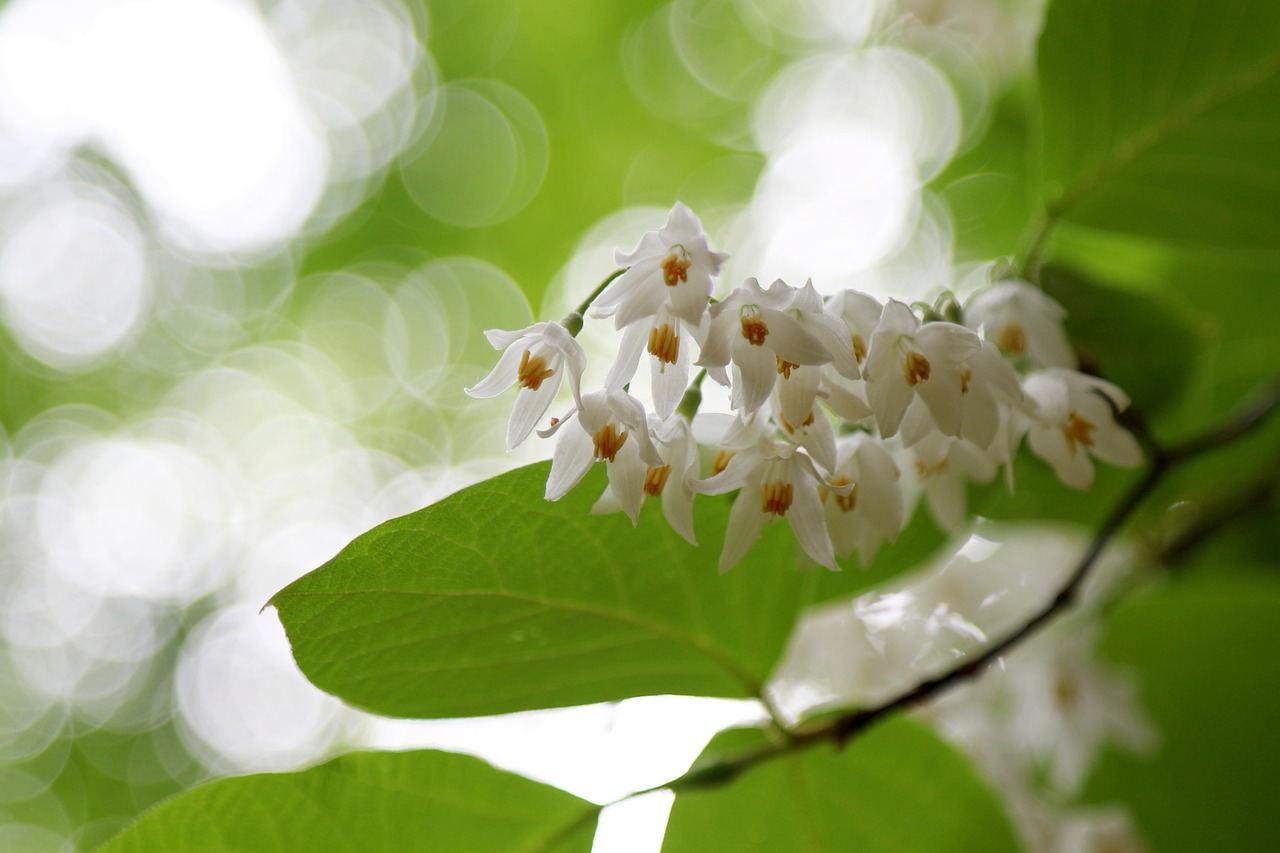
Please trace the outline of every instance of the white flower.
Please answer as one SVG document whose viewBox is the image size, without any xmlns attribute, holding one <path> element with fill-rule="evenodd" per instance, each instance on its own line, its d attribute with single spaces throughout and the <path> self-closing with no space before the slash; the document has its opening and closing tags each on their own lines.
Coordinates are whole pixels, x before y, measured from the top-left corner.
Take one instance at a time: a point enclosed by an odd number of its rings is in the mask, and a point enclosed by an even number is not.
<svg viewBox="0 0 1280 853">
<path fill-rule="evenodd" d="M 1155 748 L 1159 737 L 1136 701 L 1136 685 L 1117 671 L 1104 668 L 1091 659 L 1095 632 L 1092 627 L 1075 623 L 1069 632 L 1060 630 L 1037 635 L 1006 656 L 1006 668 L 998 678 L 1008 698 L 1009 730 L 1012 744 L 1041 766 L 1047 765 L 1049 783 L 1066 795 L 1077 795 L 1104 744 L 1113 740 L 1133 751 L 1145 752 Z"/>
<path fill-rule="evenodd" d="M 754 278 L 750 278 L 711 308 L 711 321 L 698 364 L 709 369 L 721 368 L 733 361 L 731 405 L 743 415 L 754 413 L 768 398 L 779 376 L 789 377 L 796 367 L 831 362 L 834 356 L 820 337 L 832 334 L 832 327 L 825 322 L 806 315 L 803 309 L 788 312 L 798 292 L 778 279 L 765 291 Z M 809 407 L 798 407 L 798 417 L 804 418 Z M 817 384 L 815 380 L 812 384 L 815 395 Z M 856 374 L 856 361 L 851 365 Z M 723 377 L 712 374 L 718 381 Z"/>
<path fill-rule="evenodd" d="M 1129 814 L 1121 808 L 1113 807 L 1069 811 L 1059 815 L 1053 830 L 1053 844 L 1050 853 L 1147 853 L 1148 847 Z"/>
<path fill-rule="evenodd" d="M 867 358 L 871 337 L 880 321 L 884 306 L 874 298 L 864 293 L 847 288 L 830 298 L 827 307 L 829 311 L 842 319 L 847 327 L 857 363 L 862 366 Z"/>
<path fill-rule="evenodd" d="M 981 349 L 981 341 L 973 331 L 951 323 L 935 322 L 923 325 L 905 304 L 891 299 L 884 309 L 880 322 L 873 333 L 864 371 L 869 401 L 882 435 L 887 438 L 896 434 L 908 405 L 917 395 L 926 404 L 939 430 L 950 436 L 960 436 L 962 427 L 963 364 Z"/>
<path fill-rule="evenodd" d="M 1027 435 L 1032 452 L 1051 464 L 1064 484 L 1085 490 L 1093 483 L 1094 471 L 1090 456 L 1123 467 L 1136 467 L 1144 461 L 1142 451 L 1135 439 L 1114 421 L 1113 411 L 1124 411 L 1129 405 L 1128 397 L 1116 386 L 1101 379 L 1061 368 L 1050 368 L 1030 374 L 1023 381 L 1023 391 L 1037 406 Z"/>
<path fill-rule="evenodd" d="M 832 471 L 837 464 L 836 437 L 830 418 L 812 395 L 808 397 L 809 408 L 801 411 L 800 415 L 788 414 L 781 400 L 789 386 L 793 388 L 798 384 L 794 370 L 791 379 L 777 383 L 770 407 L 773 411 L 772 419 L 778 424 L 786 439 L 805 448 L 822 469 Z M 815 367 L 802 367 L 797 370 L 817 371 Z"/>
<path fill-rule="evenodd" d="M 1073 368 L 1077 366 L 1075 354 L 1063 327 L 1066 311 L 1062 306 L 1038 288 L 1019 280 L 1007 280 L 995 284 L 975 294 L 963 311 L 966 325 L 981 332 L 985 339 L 994 343 L 1003 353 L 1016 358 L 1026 358 L 1036 366 Z"/>
<path fill-rule="evenodd" d="M 590 316 L 594 318 L 614 317 L 615 329 L 621 329 L 641 319 L 652 317 L 665 305 L 671 314 L 696 328 L 707 307 L 712 288 L 711 277 L 718 274 L 727 255 L 710 250 L 701 222 L 686 205 L 676 202 L 664 226 L 657 231 L 646 232 L 632 253 L 615 252 L 615 261 L 628 269 L 615 280 L 593 301 Z"/>
<path fill-rule="evenodd" d="M 637 521 L 644 494 L 644 485 L 648 466 L 660 467 L 665 464 L 653 446 L 643 405 L 633 397 L 623 392 L 597 391 L 582 395 L 578 407 L 557 422 L 552 431 L 559 431 L 545 493 L 546 500 L 558 500 L 582 479 L 594 461 L 606 461 L 610 489 L 633 523 Z M 566 427 L 576 413 L 577 428 Z"/>
<path fill-rule="evenodd" d="M 839 494 L 848 494 L 850 487 L 830 484 L 823 480 L 810 458 L 792 444 L 762 438 L 754 446 L 737 451 L 722 470 L 710 478 L 693 483 L 694 489 L 705 494 L 721 494 L 741 488 L 731 510 L 718 569 L 723 573 L 738 563 L 759 537 L 765 523 L 786 516 L 799 544 L 815 561 L 832 570 L 838 570 L 818 491 L 820 484 Z"/>
<path fill-rule="evenodd" d="M 851 486 L 848 495 L 840 495 L 827 490 L 822 492 L 828 529 L 836 553 L 843 557 L 857 549 L 863 566 L 869 565 L 883 540 L 895 541 L 902 527 L 904 519 L 904 503 L 899 481 L 900 473 L 894 459 L 882 443 L 867 433 L 856 433 L 841 437 L 838 447 L 838 460 L 831 479 L 832 484 Z"/>
<path fill-rule="evenodd" d="M 551 405 L 567 372 L 574 396 L 578 396 L 581 377 L 586 365 L 586 355 L 581 345 L 559 323 L 541 322 L 517 331 L 488 330 L 484 333 L 495 349 L 505 349 L 492 371 L 478 383 L 464 390 L 472 397 L 489 398 L 498 395 L 515 383 L 520 386 L 508 425 L 507 450 L 512 450 L 524 440 Z"/>
<path fill-rule="evenodd" d="M 643 481 L 637 483 L 633 477 L 625 480 L 632 489 L 641 494 L 622 498 L 615 493 L 612 480 L 592 509 L 593 514 L 625 509 L 624 505 L 637 505 L 643 501 L 644 496 L 661 497 L 663 514 L 670 526 L 691 544 L 697 546 L 693 527 L 692 510 L 695 493 L 691 484 L 699 477 L 697 445 L 687 420 L 678 416 L 662 420 L 650 415 L 649 424 L 662 465 L 646 465 Z"/>
<path fill-rule="evenodd" d="M 642 353 L 646 348 L 651 357 L 651 386 L 654 408 L 660 418 L 665 419 L 673 414 L 688 386 L 690 363 L 690 340 L 696 341 L 702 336 L 702 332 L 676 317 L 664 304 L 650 322 L 635 322 L 624 330 L 617 357 L 606 379 L 606 389 L 619 390 L 632 380 Z"/>
<path fill-rule="evenodd" d="M 947 532 L 956 529 L 966 516 L 966 491 L 968 481 L 988 482 L 995 476 L 996 465 L 981 449 L 969 442 L 934 432 L 909 449 L 910 459 L 909 464 L 918 485 L 923 488 L 927 505 L 939 527 Z"/>
</svg>

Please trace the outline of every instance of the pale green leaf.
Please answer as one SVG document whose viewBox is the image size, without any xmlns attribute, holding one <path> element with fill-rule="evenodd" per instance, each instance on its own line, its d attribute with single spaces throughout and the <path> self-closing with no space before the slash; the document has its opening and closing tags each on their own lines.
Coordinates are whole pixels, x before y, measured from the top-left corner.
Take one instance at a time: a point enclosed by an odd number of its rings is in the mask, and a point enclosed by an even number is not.
<svg viewBox="0 0 1280 853">
<path fill-rule="evenodd" d="M 218 780 L 180 795 L 147 812 L 101 849 L 101 853 L 237 850 L 267 851 L 409 851 L 533 853 L 585 853 L 591 848 L 599 807 L 562 791 L 495 768 L 474 757 L 435 751 L 396 753 L 352 753 L 302 772 L 256 775 Z"/>
<path fill-rule="evenodd" d="M 723 576 L 715 569 L 731 498 L 698 497 L 696 524 L 702 547 L 691 546 L 669 528 L 654 501 L 647 506 L 636 530 L 623 515 L 593 516 L 588 512 L 604 485 L 599 469 L 558 503 L 542 499 L 548 466 L 538 463 L 471 487 L 424 510 L 390 521 L 359 537 L 329 563 L 283 589 L 274 598 L 300 668 L 318 686 L 359 707 L 390 716 L 439 717 L 483 715 L 668 693 L 743 698 L 756 696 L 781 653 L 800 609 L 815 601 L 853 593 L 927 555 L 942 537 L 920 521 L 902 533 L 900 546 L 886 547 L 869 573 L 853 567 L 842 573 L 798 566 L 798 547 L 785 523 L 771 525 L 741 564 Z"/>
</svg>

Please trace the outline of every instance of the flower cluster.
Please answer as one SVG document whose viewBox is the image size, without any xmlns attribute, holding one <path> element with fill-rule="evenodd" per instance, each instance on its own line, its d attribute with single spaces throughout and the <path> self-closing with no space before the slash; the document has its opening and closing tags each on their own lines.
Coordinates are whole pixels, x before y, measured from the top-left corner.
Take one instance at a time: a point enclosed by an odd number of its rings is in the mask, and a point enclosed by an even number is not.
<svg viewBox="0 0 1280 853">
<path fill-rule="evenodd" d="M 715 302 L 712 284 L 727 256 L 711 249 L 697 216 L 677 202 L 663 228 L 645 234 L 633 252 L 615 254 L 623 269 L 566 321 L 486 333 L 495 348 L 505 350 L 492 372 L 467 392 L 485 398 L 519 386 L 508 430 L 509 450 L 524 440 L 547 412 L 567 375 L 573 406 L 537 434 L 557 438 L 545 497 L 555 501 L 576 485 L 595 461 L 606 464 L 609 485 L 594 509 L 624 511 L 635 523 L 647 497 L 661 497 L 663 514 L 681 536 L 696 545 L 692 513 L 695 494 L 736 493 L 718 566 L 724 572 L 742 559 L 768 523 L 785 517 L 806 555 L 830 570 L 855 549 L 867 563 L 884 540 L 894 541 L 921 495 L 939 526 L 951 530 L 964 519 L 966 483 L 991 480 L 1003 465 L 1012 488 L 1012 462 L 1022 439 L 1071 487 L 1087 488 L 1093 479 L 1093 457 L 1120 466 L 1136 466 L 1143 460 L 1138 443 L 1114 419 L 1129 403 L 1121 388 L 1079 372 L 1062 323 L 1065 311 L 1028 282 L 1003 280 L 974 295 L 963 308 L 947 298 L 938 307 L 914 307 L 850 290 L 824 299 L 809 281 L 799 288 L 778 280 L 764 288 L 752 277 Z M 603 388 L 584 393 L 580 387 L 587 356 L 575 337 L 588 306 L 590 319 L 612 319 L 621 341 Z M 733 417 L 695 416 L 703 375 L 728 388 Z M 651 395 L 646 402 L 628 393 L 642 358 L 649 363 Z M 695 437 L 713 433 L 703 465 Z M 692 366 L 703 368 L 690 384 Z"/>
</svg>

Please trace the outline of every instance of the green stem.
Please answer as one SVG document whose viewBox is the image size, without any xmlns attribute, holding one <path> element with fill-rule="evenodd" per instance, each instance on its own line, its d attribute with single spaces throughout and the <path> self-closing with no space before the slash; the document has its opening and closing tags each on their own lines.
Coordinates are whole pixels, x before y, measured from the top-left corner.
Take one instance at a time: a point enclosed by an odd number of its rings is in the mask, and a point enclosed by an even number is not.
<svg viewBox="0 0 1280 853">
<path fill-rule="evenodd" d="M 677 412 L 687 420 L 692 421 L 702 401 L 701 385 L 706 376 L 707 371 L 704 367 L 695 377 L 683 396 L 677 408 Z"/>
<path fill-rule="evenodd" d="M 1021 254 L 1023 259 L 1020 265 L 1020 274 L 1023 279 L 1038 286 L 1044 253 L 1050 236 L 1057 222 L 1056 216 L 1046 212 L 1037 222 L 1024 250 Z"/>
<path fill-rule="evenodd" d="M 583 327 L 583 319 L 590 306 L 599 295 L 615 280 L 627 271 L 625 267 L 614 271 L 599 284 L 583 301 L 576 309 L 568 314 L 560 321 L 560 325 L 564 326 L 575 338 Z"/>
</svg>

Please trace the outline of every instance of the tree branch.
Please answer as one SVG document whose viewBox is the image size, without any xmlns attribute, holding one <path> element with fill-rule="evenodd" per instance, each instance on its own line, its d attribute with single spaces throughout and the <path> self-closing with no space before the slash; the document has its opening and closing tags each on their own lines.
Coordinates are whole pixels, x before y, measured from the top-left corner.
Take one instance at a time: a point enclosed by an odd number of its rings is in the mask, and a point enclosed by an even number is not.
<svg viewBox="0 0 1280 853">
<path fill-rule="evenodd" d="M 1216 427 L 1170 448 L 1164 448 L 1149 434 L 1142 436 L 1152 449 L 1150 467 L 1108 515 L 1071 574 L 1052 600 L 1028 618 L 1022 625 L 986 649 L 944 673 L 921 682 L 880 706 L 843 713 L 805 729 L 793 730 L 787 741 L 723 761 L 698 767 L 678 779 L 659 787 L 678 791 L 710 787 L 726 783 L 749 768 L 778 756 L 826 741 L 841 745 L 890 715 L 927 701 L 951 686 L 975 676 L 1075 602 L 1086 578 L 1105 548 L 1159 483 L 1179 464 L 1236 441 L 1260 426 L 1280 405 L 1280 378 L 1267 385 L 1242 411 Z"/>
</svg>

